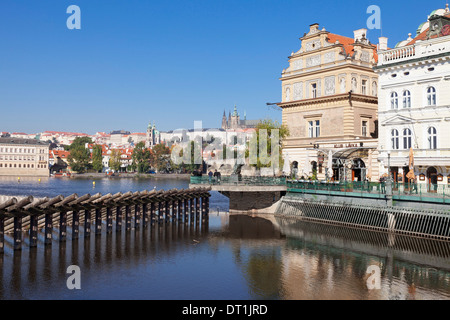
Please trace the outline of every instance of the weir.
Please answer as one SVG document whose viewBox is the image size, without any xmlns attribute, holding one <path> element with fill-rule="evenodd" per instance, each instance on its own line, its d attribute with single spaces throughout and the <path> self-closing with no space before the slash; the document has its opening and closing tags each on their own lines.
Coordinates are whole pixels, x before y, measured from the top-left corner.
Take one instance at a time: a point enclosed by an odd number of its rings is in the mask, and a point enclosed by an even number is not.
<svg viewBox="0 0 450 320">
<path fill-rule="evenodd" d="M 287 194 L 279 203 L 276 213 L 277 216 L 288 217 L 292 217 L 305 221 L 371 230 L 434 239 L 446 241 L 450 241 L 450 215 L 448 211 L 415 209 L 411 208 L 393 207 L 384 207 L 343 203 L 327 201 L 320 201 L 308 199 L 291 194 Z"/>
<path fill-rule="evenodd" d="M 31 196 L 18 198 L 12 197 L 0 203 L 0 254 L 4 253 L 5 247 L 5 237 L 12 237 L 14 250 L 21 250 L 24 236 L 29 236 L 29 247 L 37 247 L 39 229 L 44 231 L 44 245 L 51 245 L 53 241 L 53 229 L 59 229 L 59 242 L 67 241 L 67 227 L 71 225 L 72 239 L 77 239 L 80 235 L 80 224 L 84 223 L 84 237 L 89 237 L 93 231 L 96 235 L 101 234 L 105 221 L 107 234 L 113 232 L 113 220 L 116 220 L 115 232 L 121 232 L 123 228 L 127 231 L 133 229 L 133 220 L 135 229 L 156 224 L 177 223 L 208 224 L 210 187 L 182 190 L 175 189 L 167 191 L 149 191 L 120 193 L 103 195 L 99 193 L 94 195 L 87 194 L 79 197 L 76 193 L 66 197 L 60 195 L 51 199 L 47 198 L 35 199 Z"/>
</svg>

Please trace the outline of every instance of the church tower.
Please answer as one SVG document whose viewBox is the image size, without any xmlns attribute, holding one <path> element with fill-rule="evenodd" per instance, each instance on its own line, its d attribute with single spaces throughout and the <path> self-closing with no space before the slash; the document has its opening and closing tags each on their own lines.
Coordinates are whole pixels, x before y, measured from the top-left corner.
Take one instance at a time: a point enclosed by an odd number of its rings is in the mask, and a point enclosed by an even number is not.
<svg viewBox="0 0 450 320">
<path fill-rule="evenodd" d="M 228 126 L 226 114 L 225 109 L 224 111 L 222 121 L 222 129 L 226 130 L 227 128 L 228 130 Z"/>
<path fill-rule="evenodd" d="M 145 146 L 146 148 L 150 148 L 154 146 L 155 144 L 155 125 L 152 126 L 152 124 L 150 121 L 147 128 L 147 136 L 145 142 Z"/>
</svg>

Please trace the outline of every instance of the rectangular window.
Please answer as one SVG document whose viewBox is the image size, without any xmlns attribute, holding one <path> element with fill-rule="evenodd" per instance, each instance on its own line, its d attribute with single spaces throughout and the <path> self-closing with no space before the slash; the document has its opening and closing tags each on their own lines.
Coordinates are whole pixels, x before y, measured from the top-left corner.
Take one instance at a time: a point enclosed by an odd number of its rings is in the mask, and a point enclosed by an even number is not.
<svg viewBox="0 0 450 320">
<path fill-rule="evenodd" d="M 361 93 L 364 95 L 368 94 L 367 93 L 367 80 L 362 80 Z"/>
<path fill-rule="evenodd" d="M 317 98 L 317 83 L 312 83 L 311 86 L 311 94 L 312 98 Z"/>
<path fill-rule="evenodd" d="M 367 137 L 368 133 L 368 121 L 362 121 L 362 135 L 363 137 Z"/>
<path fill-rule="evenodd" d="M 308 136 L 311 138 L 315 137 L 314 136 L 314 123 L 313 121 L 309 121 Z"/>
<path fill-rule="evenodd" d="M 320 137 L 320 120 L 315 120 L 313 121 L 309 121 L 308 124 L 308 136 L 309 138 Z"/>
</svg>

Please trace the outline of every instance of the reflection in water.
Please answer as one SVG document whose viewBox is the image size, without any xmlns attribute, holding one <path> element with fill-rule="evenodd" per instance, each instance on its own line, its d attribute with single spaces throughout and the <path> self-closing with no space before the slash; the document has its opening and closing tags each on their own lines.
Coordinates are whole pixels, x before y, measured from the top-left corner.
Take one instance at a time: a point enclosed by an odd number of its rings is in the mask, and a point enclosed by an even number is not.
<svg viewBox="0 0 450 320">
<path fill-rule="evenodd" d="M 276 298 L 294 300 L 319 299 L 450 299 L 450 243 L 430 240 L 398 236 L 319 224 L 307 223 L 294 219 L 271 218 L 267 219 L 242 216 L 230 217 L 229 235 L 238 240 L 234 242 L 234 253 L 255 298 L 271 299 Z M 374 264 L 381 269 L 381 290 L 368 290 L 367 281 L 370 275 L 366 270 Z M 287 235 L 286 243 L 280 244 L 281 235 Z M 271 231 L 267 224 L 270 219 L 273 223 Z M 273 241 L 268 243 L 268 237 L 271 233 Z M 255 226 L 261 226 L 260 230 L 254 230 Z"/>
<path fill-rule="evenodd" d="M 303 222 L 270 216 L 259 217 L 217 214 L 211 214 L 208 224 L 186 223 L 156 224 L 150 227 L 90 236 L 64 242 L 54 241 L 51 246 L 44 247 L 42 234 L 39 235 L 38 248 L 29 249 L 25 244 L 22 251 L 14 252 L 9 247 L 4 255 L 0 255 L 0 299 L 207 299 L 231 299 L 235 300 L 260 299 L 450 299 L 450 243 L 396 236 L 385 234 Z M 81 290 L 68 290 L 65 283 L 69 275 L 66 271 L 69 265 L 79 265 L 82 275 Z M 367 268 L 372 265 L 379 266 L 381 271 L 381 290 L 369 290 L 367 286 Z M 59 230 L 54 230 L 55 240 Z M 68 239 L 72 239 L 69 228 Z"/>
<path fill-rule="evenodd" d="M 157 263 L 166 256 L 175 256 L 185 248 L 191 249 L 194 244 L 199 242 L 208 234 L 208 223 L 188 224 L 157 224 L 151 228 L 135 230 L 129 232 L 105 233 L 66 242 L 55 242 L 50 246 L 44 246 L 42 241 L 38 244 L 38 248 L 27 248 L 21 251 L 7 250 L 4 255 L 0 255 L 0 299 L 45 299 L 84 298 L 82 291 L 78 294 L 67 289 L 66 280 L 71 275 L 66 273 L 67 267 L 71 265 L 78 265 L 86 279 L 82 283 L 88 288 L 92 280 L 91 290 L 98 291 L 92 298 L 101 298 L 107 288 L 99 286 L 96 280 L 107 274 L 102 280 L 108 282 L 119 281 L 124 272 L 133 272 L 143 263 Z M 117 298 L 134 298 L 121 295 L 120 291 L 116 291 Z"/>
</svg>

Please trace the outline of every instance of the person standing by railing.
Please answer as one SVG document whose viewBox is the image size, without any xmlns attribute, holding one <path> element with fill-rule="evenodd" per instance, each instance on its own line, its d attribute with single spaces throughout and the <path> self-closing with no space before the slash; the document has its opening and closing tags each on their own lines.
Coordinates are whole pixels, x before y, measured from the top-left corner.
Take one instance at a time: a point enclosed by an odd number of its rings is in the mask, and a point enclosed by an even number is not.
<svg viewBox="0 0 450 320">
<path fill-rule="evenodd" d="M 385 177 L 382 176 L 379 181 L 380 181 L 381 194 L 382 192 L 383 194 L 386 193 L 386 187 L 385 183 L 386 181 Z"/>
<path fill-rule="evenodd" d="M 216 182 L 220 182 L 221 178 L 221 173 L 217 171 L 217 168 L 214 173 L 214 177 L 216 181 Z"/>
<path fill-rule="evenodd" d="M 208 175 L 209 179 L 209 182 L 211 185 L 212 181 L 213 175 L 212 171 L 209 171 Z"/>
</svg>

